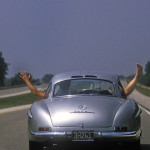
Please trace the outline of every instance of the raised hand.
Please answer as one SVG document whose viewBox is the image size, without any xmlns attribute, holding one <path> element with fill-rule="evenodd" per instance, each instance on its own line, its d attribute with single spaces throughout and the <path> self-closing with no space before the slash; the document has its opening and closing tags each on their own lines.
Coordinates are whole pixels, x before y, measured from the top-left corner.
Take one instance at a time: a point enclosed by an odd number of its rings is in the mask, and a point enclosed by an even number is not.
<svg viewBox="0 0 150 150">
<path fill-rule="evenodd" d="M 139 77 L 143 75 L 143 68 L 138 62 L 137 65 L 137 69 L 136 76 Z"/>
<path fill-rule="evenodd" d="M 19 77 L 23 79 L 25 81 L 29 80 L 31 75 L 29 74 L 28 76 L 25 70 L 24 72 L 20 72 Z"/>
<path fill-rule="evenodd" d="M 41 98 L 47 98 L 48 95 L 45 94 L 45 92 L 37 90 L 36 87 L 33 86 L 29 79 L 30 79 L 31 75 L 29 75 L 31 74 L 27 75 L 26 71 L 22 71 L 24 72 L 20 72 L 19 77 L 23 79 L 27 85 L 29 89 L 30 89 L 33 94 Z"/>
</svg>

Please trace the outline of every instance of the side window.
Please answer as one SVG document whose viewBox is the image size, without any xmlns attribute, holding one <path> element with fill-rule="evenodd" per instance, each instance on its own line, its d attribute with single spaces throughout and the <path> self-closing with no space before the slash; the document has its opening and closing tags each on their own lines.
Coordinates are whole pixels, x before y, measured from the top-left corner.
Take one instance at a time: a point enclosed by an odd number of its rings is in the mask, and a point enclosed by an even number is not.
<svg viewBox="0 0 150 150">
<path fill-rule="evenodd" d="M 126 96 L 124 92 L 123 86 L 122 85 L 119 79 L 118 82 L 118 88 L 119 94 L 120 96 L 125 98 Z"/>
</svg>

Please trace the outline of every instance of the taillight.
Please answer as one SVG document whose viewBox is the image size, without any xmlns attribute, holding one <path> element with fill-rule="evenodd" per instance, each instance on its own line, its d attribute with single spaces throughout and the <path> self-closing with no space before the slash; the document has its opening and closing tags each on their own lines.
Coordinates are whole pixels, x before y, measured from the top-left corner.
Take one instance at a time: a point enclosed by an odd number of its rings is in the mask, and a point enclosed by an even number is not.
<svg viewBox="0 0 150 150">
<path fill-rule="evenodd" d="M 39 127 L 39 131 L 51 131 L 51 128 L 49 127 Z"/>
<path fill-rule="evenodd" d="M 114 127 L 114 131 L 118 132 L 127 131 L 128 131 L 128 128 L 125 126 L 116 126 L 118 127 Z"/>
</svg>

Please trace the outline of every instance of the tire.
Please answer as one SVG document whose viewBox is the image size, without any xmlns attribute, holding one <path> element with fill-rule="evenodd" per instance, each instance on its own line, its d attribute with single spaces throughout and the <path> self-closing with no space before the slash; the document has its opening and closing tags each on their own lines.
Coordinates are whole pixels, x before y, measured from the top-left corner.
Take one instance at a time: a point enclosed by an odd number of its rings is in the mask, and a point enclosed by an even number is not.
<svg viewBox="0 0 150 150">
<path fill-rule="evenodd" d="M 130 142 L 129 144 L 128 142 L 128 148 L 133 150 L 133 149 L 137 150 L 141 150 L 140 138 L 139 140 L 138 138 L 138 140 Z"/>
<path fill-rule="evenodd" d="M 134 142 L 135 146 L 135 149 L 137 150 L 141 150 L 141 146 L 140 139 Z"/>
<path fill-rule="evenodd" d="M 29 141 L 29 150 L 43 150 L 43 147 L 42 143 L 31 141 Z"/>
</svg>

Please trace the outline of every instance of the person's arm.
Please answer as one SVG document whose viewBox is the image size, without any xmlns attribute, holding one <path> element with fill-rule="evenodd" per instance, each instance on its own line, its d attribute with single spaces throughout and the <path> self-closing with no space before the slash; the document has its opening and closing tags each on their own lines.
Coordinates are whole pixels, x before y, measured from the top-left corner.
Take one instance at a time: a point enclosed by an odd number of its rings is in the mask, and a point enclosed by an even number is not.
<svg viewBox="0 0 150 150">
<path fill-rule="evenodd" d="M 138 81 L 138 79 L 143 73 L 143 67 L 139 64 L 137 64 L 137 71 L 135 77 L 131 80 L 127 86 L 124 91 L 126 96 L 130 95 L 132 93 L 136 86 Z"/>
<path fill-rule="evenodd" d="M 29 79 L 30 79 L 30 73 L 28 76 L 27 73 L 24 71 L 25 72 L 20 72 L 19 78 L 20 77 L 24 80 L 28 87 L 34 95 L 35 95 L 42 98 L 46 98 L 45 92 L 40 91 L 36 89 L 37 88 L 33 86 Z"/>
</svg>

